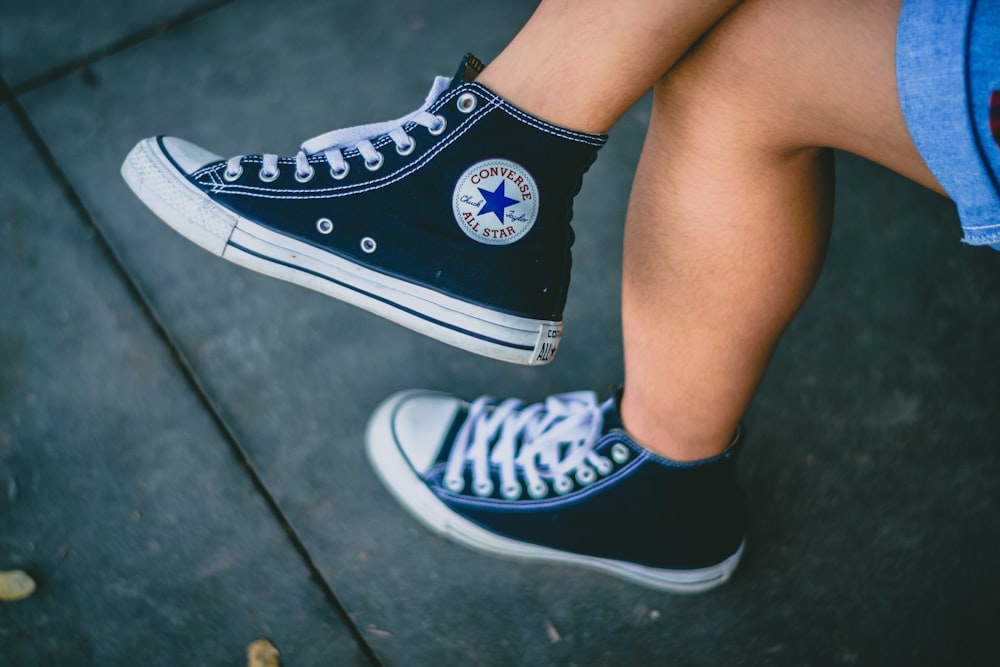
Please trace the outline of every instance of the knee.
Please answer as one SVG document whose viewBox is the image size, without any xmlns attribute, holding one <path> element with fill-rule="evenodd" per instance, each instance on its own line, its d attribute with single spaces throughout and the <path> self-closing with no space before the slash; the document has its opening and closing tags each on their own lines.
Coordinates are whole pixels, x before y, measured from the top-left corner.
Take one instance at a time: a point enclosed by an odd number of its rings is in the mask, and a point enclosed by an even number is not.
<svg viewBox="0 0 1000 667">
<path fill-rule="evenodd" d="M 780 153 L 792 152 L 808 143 L 801 126 L 802 114 L 797 105 L 801 97 L 794 71 L 794 62 L 786 58 L 772 36 L 764 38 L 753 32 L 756 25 L 768 25 L 761 17 L 747 17 L 769 3 L 751 3 L 743 5 L 698 42 L 654 87 L 654 118 L 660 119 L 659 129 L 671 136 L 675 149 L 690 145 L 701 151 L 716 146 L 730 150 L 742 149 Z"/>
</svg>

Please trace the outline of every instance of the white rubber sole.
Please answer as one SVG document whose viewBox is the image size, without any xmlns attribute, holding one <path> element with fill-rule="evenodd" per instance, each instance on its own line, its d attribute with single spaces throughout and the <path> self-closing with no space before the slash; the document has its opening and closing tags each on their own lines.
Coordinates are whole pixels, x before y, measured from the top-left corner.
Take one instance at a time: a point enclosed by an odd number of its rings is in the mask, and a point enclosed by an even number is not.
<svg viewBox="0 0 1000 667">
<path fill-rule="evenodd" d="M 398 405 L 412 396 L 427 393 L 419 390 L 400 392 L 387 399 L 375 411 L 369 421 L 366 433 L 366 450 L 368 458 L 377 475 L 396 500 L 430 530 L 455 542 L 487 554 L 518 559 L 539 561 L 590 568 L 653 589 L 677 593 L 700 593 L 716 588 L 729 580 L 741 560 L 745 547 L 745 540 L 737 551 L 716 565 L 697 569 L 664 569 L 647 567 L 633 563 L 566 552 L 508 538 L 491 532 L 453 512 L 430 491 L 413 470 L 398 447 L 392 432 L 392 417 Z"/>
<path fill-rule="evenodd" d="M 125 181 L 144 204 L 176 231 L 211 253 L 249 269 L 317 291 L 363 309 L 447 344 L 493 359 L 525 365 L 543 365 L 554 359 L 562 334 L 562 322 L 519 317 L 490 310 L 366 268 L 315 247 L 276 233 L 219 205 L 189 181 L 165 154 L 156 139 L 145 139 L 135 146 L 124 161 L 121 171 Z"/>
</svg>

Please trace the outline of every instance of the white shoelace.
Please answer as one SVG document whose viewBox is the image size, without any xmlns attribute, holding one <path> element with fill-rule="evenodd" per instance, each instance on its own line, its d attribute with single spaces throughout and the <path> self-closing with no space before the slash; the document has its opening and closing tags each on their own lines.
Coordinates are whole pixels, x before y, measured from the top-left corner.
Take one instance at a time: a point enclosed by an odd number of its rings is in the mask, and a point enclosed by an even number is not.
<svg viewBox="0 0 1000 667">
<path fill-rule="evenodd" d="M 494 490 L 490 469 L 499 470 L 500 497 L 510 500 L 517 499 L 525 488 L 530 498 L 539 499 L 549 495 L 549 483 L 557 494 L 565 494 L 575 488 L 574 481 L 582 487 L 611 472 L 615 466 L 610 460 L 594 451 L 602 426 L 601 409 L 593 392 L 577 392 L 547 397 L 546 402 L 526 406 L 518 399 L 508 399 L 493 407 L 488 396 L 478 399 L 470 406 L 468 416 L 456 437 L 446 468 L 445 485 L 452 492 L 461 493 L 465 486 L 464 469 L 471 464 L 473 494 L 482 497 L 490 496 Z M 623 463 L 629 456 L 623 445 L 617 445 L 611 453 L 616 462 Z"/>
<path fill-rule="evenodd" d="M 373 140 L 386 135 L 392 140 L 400 154 L 407 155 L 415 149 L 415 139 L 407 133 L 404 126 L 411 122 L 426 128 L 433 134 L 439 134 L 444 130 L 445 118 L 430 113 L 426 110 L 450 84 L 450 78 L 437 76 L 422 106 L 409 114 L 394 120 L 357 126 L 331 131 L 304 141 L 295 158 L 295 176 L 301 181 L 309 180 L 314 175 L 314 169 L 308 157 L 322 152 L 329 163 L 333 178 L 340 179 L 348 174 L 348 165 L 343 154 L 343 150 L 356 149 L 364 159 L 365 166 L 370 170 L 375 171 L 382 165 L 383 157 L 374 146 Z M 260 174 L 261 179 L 265 181 L 274 180 L 278 174 L 278 156 L 274 154 L 264 154 Z M 225 174 L 226 180 L 235 180 L 242 172 L 242 161 L 245 156 L 239 155 L 228 159 Z"/>
</svg>

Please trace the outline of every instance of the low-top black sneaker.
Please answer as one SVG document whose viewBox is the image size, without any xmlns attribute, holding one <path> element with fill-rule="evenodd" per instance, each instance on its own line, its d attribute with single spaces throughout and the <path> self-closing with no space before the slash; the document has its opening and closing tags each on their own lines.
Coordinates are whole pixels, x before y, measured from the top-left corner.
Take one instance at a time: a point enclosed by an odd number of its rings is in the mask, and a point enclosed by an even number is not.
<svg viewBox="0 0 1000 667">
<path fill-rule="evenodd" d="M 469 404 L 446 394 L 409 390 L 390 397 L 374 413 L 367 428 L 367 454 L 377 474 L 402 505 L 433 530 L 464 545 L 494 554 L 583 566 L 599 570 L 648 587 L 677 592 L 701 592 L 728 581 L 743 554 L 745 525 L 742 494 L 736 482 L 737 435 L 730 447 L 717 457 L 695 462 L 677 462 L 658 457 L 634 442 L 622 427 L 614 397 L 600 406 L 593 393 L 583 392 L 551 396 L 543 403 L 527 405 L 516 399 L 497 401 L 485 396 Z"/>
<path fill-rule="evenodd" d="M 336 130 L 305 141 L 296 156 L 248 155 L 225 159 L 179 138 L 159 137 L 143 140 L 130 152 L 121 169 L 125 180 L 142 201 L 173 228 L 207 250 L 245 267 L 328 294 L 449 344 L 496 359 L 523 364 L 543 364 L 554 358 L 562 333 L 562 314 L 569 284 L 572 201 L 606 137 L 562 129 L 523 112 L 474 81 L 484 65 L 467 54 L 454 78 L 437 77 L 422 107 L 397 120 Z"/>
</svg>

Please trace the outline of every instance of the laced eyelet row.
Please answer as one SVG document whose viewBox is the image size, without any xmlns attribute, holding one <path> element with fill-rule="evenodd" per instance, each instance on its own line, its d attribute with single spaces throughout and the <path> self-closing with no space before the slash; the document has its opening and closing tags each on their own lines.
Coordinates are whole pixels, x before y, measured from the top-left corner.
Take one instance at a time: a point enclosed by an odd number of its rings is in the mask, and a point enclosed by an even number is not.
<svg viewBox="0 0 1000 667">
<path fill-rule="evenodd" d="M 585 487 L 597 481 L 598 477 L 610 474 L 615 466 L 604 456 L 597 458 L 596 469 L 585 465 L 576 470 L 573 476 L 578 486 Z M 552 490 L 559 495 L 565 495 L 574 489 L 573 478 L 562 476 L 552 480 Z M 626 464 L 630 458 L 629 449 L 620 442 L 612 446 L 611 456 L 618 465 Z M 488 497 L 492 495 L 495 487 L 491 480 L 484 480 L 473 484 L 472 491 L 477 497 Z M 524 489 L 520 483 L 514 482 L 500 489 L 501 496 L 507 500 L 517 500 L 521 495 Z M 544 482 L 540 481 L 527 488 L 528 496 L 536 500 L 545 498 L 549 492 L 549 486 Z M 457 494 L 465 490 L 465 480 L 461 477 L 446 477 L 444 482 L 449 491 Z"/>
<path fill-rule="evenodd" d="M 294 177 L 296 181 L 303 184 L 311 181 L 315 174 L 315 169 L 310 165 L 308 171 L 302 172 L 295 170 Z M 263 168 L 258 172 L 258 177 L 260 181 L 267 183 L 277 180 L 280 174 L 280 169 L 268 174 Z M 230 182 L 236 181 L 242 174 L 243 172 L 242 166 L 236 173 L 230 173 L 228 169 L 223 173 L 223 178 Z M 346 176 L 348 170 L 345 168 L 339 177 L 331 168 L 331 175 L 338 180 Z"/>
<path fill-rule="evenodd" d="M 395 149 L 398 155 L 405 157 L 413 153 L 416 148 L 416 140 L 412 135 L 407 135 L 409 140 L 406 144 L 396 144 Z M 438 123 L 427 128 L 429 134 L 433 136 L 439 136 L 447 129 L 447 121 L 442 115 L 436 116 Z M 366 159 L 363 163 L 367 170 L 374 172 L 380 169 L 384 163 L 384 156 L 380 153 L 376 151 L 377 157 L 373 160 Z M 340 180 L 346 176 L 350 168 L 345 161 L 344 167 L 339 170 L 331 169 L 331 174 L 335 179 Z"/>
<path fill-rule="evenodd" d="M 280 175 L 280 170 L 275 170 L 272 172 L 268 172 L 261 168 L 258 173 L 258 179 L 262 182 L 268 183 L 276 181 Z M 242 164 L 237 170 L 231 171 L 227 168 L 222 175 L 224 180 L 228 182 L 234 182 L 242 176 L 243 172 Z M 315 173 L 315 169 L 310 166 L 307 172 L 301 173 L 296 169 L 294 176 L 296 180 L 301 183 L 305 183 L 311 180 Z"/>
<path fill-rule="evenodd" d="M 459 110 L 466 114 L 471 112 L 477 105 L 476 97 L 469 92 L 459 96 L 458 105 Z M 439 136 L 444 133 L 447 128 L 447 119 L 441 115 L 436 115 L 434 124 L 427 126 L 428 133 L 433 136 Z M 234 158 L 223 172 L 223 179 L 228 182 L 236 182 L 243 174 L 243 164 L 237 164 L 235 169 L 231 169 Z M 416 139 L 410 135 L 406 135 L 409 140 L 406 144 L 396 143 L 395 147 L 397 154 L 404 157 L 414 153 L 416 146 Z M 373 172 L 379 170 L 384 164 L 384 155 L 376 150 L 374 159 L 365 159 L 363 163 L 367 170 Z M 308 183 L 315 175 L 315 168 L 310 164 L 306 170 L 300 171 L 297 167 L 294 173 L 295 180 L 300 183 Z M 330 171 L 331 177 L 336 180 L 342 180 L 349 174 L 350 168 L 346 161 L 339 166 L 331 166 Z M 258 172 L 258 178 L 261 182 L 270 183 L 278 179 L 281 171 L 276 168 L 272 171 L 267 171 L 263 166 Z"/>
</svg>

